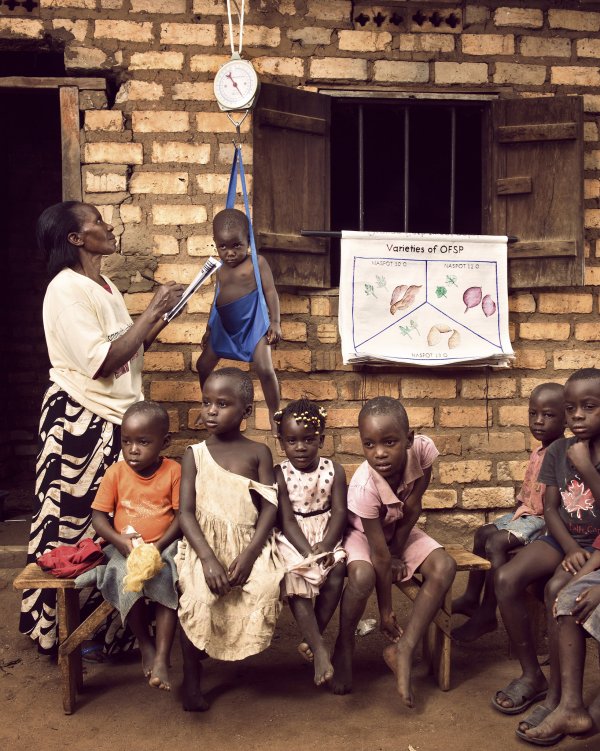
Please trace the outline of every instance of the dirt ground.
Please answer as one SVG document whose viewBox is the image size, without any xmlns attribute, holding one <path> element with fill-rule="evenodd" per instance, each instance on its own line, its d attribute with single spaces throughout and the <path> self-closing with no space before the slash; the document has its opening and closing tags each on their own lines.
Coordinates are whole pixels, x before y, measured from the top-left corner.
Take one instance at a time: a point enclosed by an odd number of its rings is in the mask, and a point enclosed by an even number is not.
<svg viewBox="0 0 600 751">
<path fill-rule="evenodd" d="M 262 654 L 236 664 L 206 661 L 206 692 L 212 706 L 206 714 L 183 713 L 180 703 L 181 660 L 177 643 L 174 649 L 172 674 L 174 690 L 170 695 L 150 688 L 142 679 L 139 663 L 86 665 L 85 686 L 75 714 L 66 717 L 62 711 L 58 667 L 46 657 L 39 656 L 29 640 L 17 633 L 19 595 L 11 587 L 16 570 L 0 569 L 0 695 L 1 699 L 0 748 L 21 751 L 37 748 L 49 751 L 96 748 L 134 751 L 167 747 L 185 751 L 275 750 L 298 751 L 489 751 L 532 748 L 513 735 L 519 718 L 500 715 L 489 706 L 490 696 L 517 675 L 518 663 L 508 659 L 505 633 L 489 634 L 470 646 L 453 646 L 452 689 L 443 694 L 421 664 L 417 666 L 415 684 L 417 707 L 411 711 L 400 707 L 395 695 L 393 679 L 382 660 L 383 638 L 376 632 L 359 640 L 356 656 L 355 687 L 351 695 L 340 697 L 312 686 L 310 670 L 296 653 L 297 633 L 288 609 L 284 610 L 272 647 Z M 597 651 L 589 649 L 586 688 L 587 698 L 600 689 Z M 600 736 L 586 740 L 565 739 L 558 747 L 562 750 L 589 751 L 600 749 Z M 400 602 L 398 612 L 405 617 L 406 612 Z"/>
</svg>

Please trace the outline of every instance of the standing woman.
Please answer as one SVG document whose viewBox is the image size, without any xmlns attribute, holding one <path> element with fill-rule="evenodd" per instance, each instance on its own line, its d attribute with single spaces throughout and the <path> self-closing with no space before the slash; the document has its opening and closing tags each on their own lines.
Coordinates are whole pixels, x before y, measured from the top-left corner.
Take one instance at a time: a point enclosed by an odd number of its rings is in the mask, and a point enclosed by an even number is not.
<svg viewBox="0 0 600 751">
<path fill-rule="evenodd" d="M 112 226 L 107 224 L 94 206 L 69 200 L 47 208 L 38 219 L 37 234 L 39 248 L 47 257 L 50 280 L 43 302 L 43 324 L 51 365 L 49 386 L 44 396 L 40 421 L 34 505 L 27 563 L 34 562 L 41 554 L 59 545 L 72 544 L 93 533 L 91 526 L 91 505 L 102 477 L 109 466 L 116 461 L 120 451 L 120 427 L 123 414 L 130 405 L 143 399 L 142 386 L 143 353 L 166 324 L 161 317 L 181 299 L 184 286 L 170 282 L 160 287 L 147 308 L 134 323 L 129 315 L 123 297 L 113 283 L 100 273 L 102 258 L 116 252 L 116 241 Z M 41 652 L 51 652 L 56 646 L 55 610 L 56 600 L 54 590 L 25 590 L 19 629 L 36 641 Z M 105 648 L 111 652 L 111 646 L 105 635 Z"/>
</svg>

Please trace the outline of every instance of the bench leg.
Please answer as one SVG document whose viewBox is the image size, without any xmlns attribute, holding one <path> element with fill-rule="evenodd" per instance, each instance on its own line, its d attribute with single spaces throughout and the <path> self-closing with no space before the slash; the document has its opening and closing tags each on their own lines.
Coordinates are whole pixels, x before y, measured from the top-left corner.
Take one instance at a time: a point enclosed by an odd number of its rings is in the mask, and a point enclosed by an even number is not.
<svg viewBox="0 0 600 751">
<path fill-rule="evenodd" d="M 69 654 L 61 653 L 60 646 L 79 625 L 79 592 L 72 589 L 57 589 L 57 613 L 59 644 L 59 651 L 58 660 L 61 676 L 64 714 L 70 714 L 74 712 L 77 688 L 82 686 L 82 666 L 80 653 L 73 653 Z"/>
</svg>

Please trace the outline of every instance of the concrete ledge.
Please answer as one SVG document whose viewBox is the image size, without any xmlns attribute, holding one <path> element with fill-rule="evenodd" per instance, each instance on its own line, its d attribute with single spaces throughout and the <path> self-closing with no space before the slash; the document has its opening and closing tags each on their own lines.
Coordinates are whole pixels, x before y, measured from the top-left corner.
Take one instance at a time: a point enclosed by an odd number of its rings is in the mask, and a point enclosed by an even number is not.
<svg viewBox="0 0 600 751">
<path fill-rule="evenodd" d="M 27 549 L 27 545 L 4 545 L 0 547 L 0 568 L 21 568 L 26 565 Z"/>
</svg>

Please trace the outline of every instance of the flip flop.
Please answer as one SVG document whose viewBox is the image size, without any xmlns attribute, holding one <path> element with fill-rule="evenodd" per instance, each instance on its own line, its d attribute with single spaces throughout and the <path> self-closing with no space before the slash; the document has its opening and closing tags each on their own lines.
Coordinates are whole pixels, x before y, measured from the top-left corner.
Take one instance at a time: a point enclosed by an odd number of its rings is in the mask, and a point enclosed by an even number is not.
<svg viewBox="0 0 600 751">
<path fill-rule="evenodd" d="M 545 738 L 537 738 L 530 736 L 523 732 L 517 729 L 515 732 L 519 738 L 533 745 L 548 747 L 559 743 L 565 736 L 565 734 L 560 732 Z"/>
<path fill-rule="evenodd" d="M 531 705 L 545 697 L 547 693 L 547 689 L 530 695 L 531 687 L 521 679 L 514 679 L 505 688 L 498 691 L 491 700 L 491 706 L 499 712 L 508 715 L 514 715 L 519 714 L 526 710 Z M 513 707 L 505 707 L 498 703 L 497 698 L 498 693 L 502 693 L 513 702 Z"/>
<path fill-rule="evenodd" d="M 527 730 L 537 726 L 553 711 L 544 705 L 539 703 L 528 716 L 519 723 L 528 725 Z M 523 732 L 517 728 L 516 732 L 519 737 L 523 737 L 524 730 Z"/>
<path fill-rule="evenodd" d="M 84 661 L 92 663 L 103 663 L 105 660 L 103 645 L 92 641 L 84 643 L 81 647 L 81 656 Z"/>
</svg>

